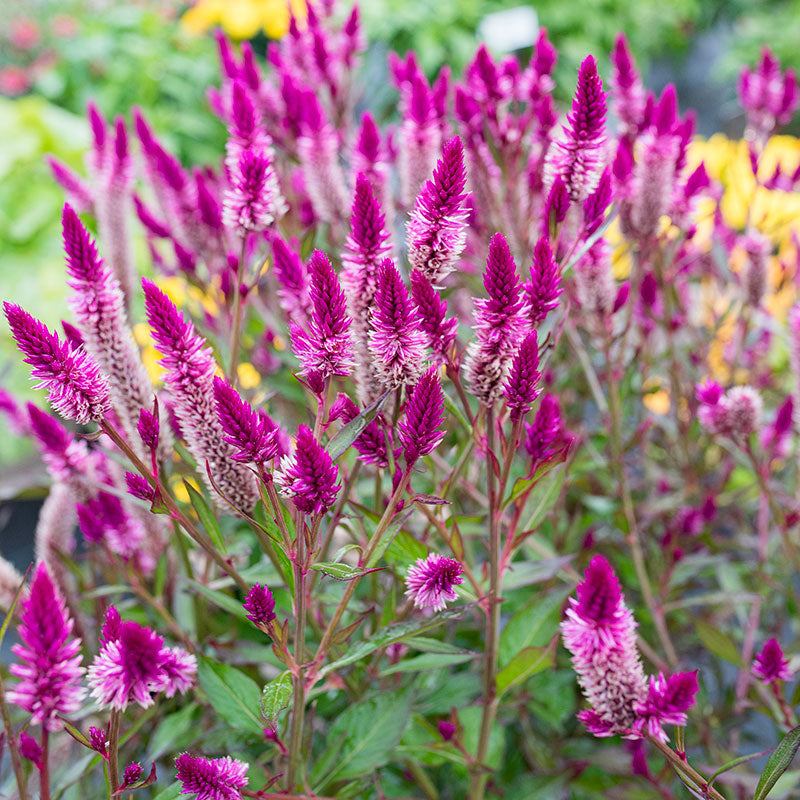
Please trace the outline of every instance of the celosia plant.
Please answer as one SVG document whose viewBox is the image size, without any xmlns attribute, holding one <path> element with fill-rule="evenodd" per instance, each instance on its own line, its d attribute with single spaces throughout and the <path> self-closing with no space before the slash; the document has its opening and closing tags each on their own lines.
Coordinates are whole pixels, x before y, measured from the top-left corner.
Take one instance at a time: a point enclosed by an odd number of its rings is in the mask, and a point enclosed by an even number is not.
<svg viewBox="0 0 800 800">
<path fill-rule="evenodd" d="M 63 230 L 71 318 L 59 334 L 10 299 L 3 306 L 11 334 L 54 411 L 1 394 L 0 407 L 15 435 L 33 437 L 52 482 L 35 534 L 38 565 L 28 586 L 9 563 L 0 561 L 0 601 L 15 614 L 19 639 L 0 697 L 17 796 L 193 796 L 201 800 L 422 797 L 766 797 L 800 739 L 794 706 L 800 569 L 794 415 L 800 388 L 800 304 L 790 311 L 797 281 L 799 215 L 772 231 L 753 210 L 762 191 L 779 192 L 778 208 L 796 209 L 800 158 L 769 159 L 770 138 L 798 106 L 797 80 L 768 53 L 739 82 L 754 200 L 742 219 L 730 214 L 717 166 L 706 168 L 692 143 L 694 120 L 670 85 L 657 97 L 645 89 L 622 35 L 607 73 L 597 53 L 579 67 L 572 106 L 561 125 L 551 95 L 557 50 L 541 30 L 528 63 L 479 49 L 463 75 L 425 76 L 413 53 L 388 59 L 400 117 L 384 130 L 359 105 L 358 66 L 363 47 L 356 9 L 340 24 L 331 2 L 319 2 L 261 57 L 220 37 L 221 80 L 207 95 L 230 138 L 217 163 L 188 170 L 170 153 L 139 110 L 109 125 L 91 104 L 92 147 L 86 181 L 52 161 L 53 175 L 66 191 Z M 131 239 L 134 213 L 152 259 L 153 279 L 134 280 Z M 785 730 L 788 736 L 759 781 L 746 756 L 774 745 Z M 133 337 L 145 324 L 153 344 Z"/>
</svg>

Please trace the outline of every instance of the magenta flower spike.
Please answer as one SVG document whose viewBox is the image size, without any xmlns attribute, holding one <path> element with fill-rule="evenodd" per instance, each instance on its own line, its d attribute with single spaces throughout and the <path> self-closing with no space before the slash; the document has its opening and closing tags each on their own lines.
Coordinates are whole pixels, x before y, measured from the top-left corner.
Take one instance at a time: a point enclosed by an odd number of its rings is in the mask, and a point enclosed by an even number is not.
<svg viewBox="0 0 800 800">
<path fill-rule="evenodd" d="M 456 601 L 458 595 L 453 587 L 463 582 L 462 567 L 459 561 L 432 552 L 425 558 L 420 558 L 408 568 L 406 579 L 406 596 L 412 599 L 415 607 L 436 612 L 443 610 L 448 602 Z"/>
<path fill-rule="evenodd" d="M 365 463 L 383 467 L 388 466 L 387 446 L 385 434 L 377 419 L 373 419 L 365 427 L 353 444 L 359 455 L 359 459 Z M 361 413 L 349 396 L 340 393 L 331 406 L 328 417 L 329 423 L 341 419 L 345 425 Z"/>
<path fill-rule="evenodd" d="M 542 374 L 538 370 L 539 361 L 537 332 L 533 330 L 521 343 L 519 349 L 513 359 L 508 376 L 503 388 L 507 403 L 510 410 L 512 420 L 517 420 L 525 416 L 532 406 L 534 401 L 539 394 L 538 384 Z"/>
<path fill-rule="evenodd" d="M 606 99 L 594 57 L 590 55 L 582 62 L 579 71 L 577 88 L 571 111 L 568 115 L 562 138 L 556 141 L 548 155 L 548 169 L 552 179 L 559 175 L 564 182 L 572 202 L 583 201 L 595 188 L 603 168 L 603 149 L 606 140 L 605 131 Z"/>
<path fill-rule="evenodd" d="M 247 613 L 247 618 L 257 624 L 268 624 L 276 619 L 275 608 L 275 600 L 272 594 L 266 585 L 262 586 L 256 582 L 251 588 L 248 593 L 243 607 Z"/>
<path fill-rule="evenodd" d="M 118 282 L 111 270 L 98 255 L 96 246 L 70 205 L 65 205 L 61 216 L 69 286 L 73 290 L 68 302 L 77 322 L 88 353 L 108 378 L 110 395 L 115 412 L 130 443 L 140 450 L 135 433 L 141 408 L 152 405 L 153 387 L 143 365 L 128 322 L 124 298 Z M 161 453 L 166 454 L 171 448 L 171 436 L 168 426 L 163 426 L 164 439 Z"/>
<path fill-rule="evenodd" d="M 489 298 L 475 300 L 475 321 L 476 337 L 469 345 L 466 364 L 467 382 L 471 392 L 486 406 L 491 406 L 499 397 L 515 351 L 525 327 L 524 304 L 514 261 L 508 243 L 501 233 L 497 233 L 491 239 L 486 269 L 484 273 L 484 286 Z"/>
<path fill-rule="evenodd" d="M 24 731 L 19 734 L 19 752 L 21 756 L 32 763 L 37 769 L 41 769 L 43 752 L 38 742 Z"/>
<path fill-rule="evenodd" d="M 441 132 L 439 128 L 431 90 L 422 74 L 417 70 L 410 79 L 408 87 L 403 87 L 402 94 L 406 99 L 401 104 L 401 110 L 404 116 L 400 131 L 398 159 L 398 170 L 400 178 L 402 203 L 407 207 L 411 207 L 421 187 L 433 170 L 440 153 L 441 143 Z"/>
<path fill-rule="evenodd" d="M 213 759 L 183 753 L 175 759 L 178 781 L 182 784 L 181 794 L 196 794 L 196 800 L 241 800 L 241 789 L 247 785 L 248 781 L 247 775 L 248 765 L 229 756 L 223 758 Z"/>
<path fill-rule="evenodd" d="M 303 329 L 299 324 L 291 322 L 292 346 L 303 366 L 300 374 L 307 375 L 314 373 L 320 376 L 323 380 L 335 375 L 345 376 L 350 374 L 355 363 L 349 331 L 351 320 L 345 311 L 346 301 L 344 292 L 327 256 L 320 250 L 315 250 L 308 265 L 309 293 L 313 311 L 307 329 Z"/>
<path fill-rule="evenodd" d="M 607 319 L 612 314 L 617 294 L 617 288 L 613 273 L 609 245 L 602 237 L 593 243 L 587 252 L 583 254 L 574 267 L 575 287 L 578 301 L 582 310 L 590 317 L 590 324 Z M 592 315 L 597 318 L 591 320 Z"/>
<path fill-rule="evenodd" d="M 207 461 L 215 483 L 235 507 L 250 512 L 259 498 L 256 478 L 248 468 L 233 459 L 234 447 L 226 441 L 225 432 L 218 418 L 213 386 L 213 377 L 216 365 L 205 340 L 196 333 L 194 327 L 156 285 L 147 279 L 143 279 L 146 312 L 156 346 L 163 356 L 161 362 L 167 371 L 165 379 L 169 389 L 176 417 L 190 451 L 199 463 L 202 476 L 217 504 L 223 509 L 227 508 L 208 477 L 205 467 Z"/>
<path fill-rule="evenodd" d="M 228 382 L 216 375 L 213 380 L 213 387 L 218 417 L 223 430 L 225 439 L 236 450 L 231 457 L 236 461 L 261 465 L 273 460 L 278 454 L 277 433 L 275 429 L 270 427 L 266 419 L 254 411 L 251 407 Z"/>
<path fill-rule="evenodd" d="M 94 196 L 89 184 L 79 175 L 58 159 L 52 156 L 47 156 L 46 159 L 55 180 L 65 192 L 68 200 L 72 206 L 82 213 L 94 211 Z"/>
<path fill-rule="evenodd" d="M 530 279 L 522 286 L 526 303 L 526 315 L 531 325 L 537 326 L 546 318 L 548 314 L 558 306 L 558 298 L 563 293 L 561 271 L 546 237 L 541 237 L 535 245 L 530 272 Z"/>
<path fill-rule="evenodd" d="M 697 677 L 697 671 L 672 674 L 667 678 L 661 673 L 656 677 L 651 675 L 646 698 L 636 705 L 637 718 L 634 724 L 634 729 L 650 735 L 666 743 L 670 739 L 661 726 L 666 725 L 685 726 L 687 722 L 687 711 L 695 702 L 695 697 L 699 689 Z"/>
<path fill-rule="evenodd" d="M 570 438 L 566 432 L 562 419 L 560 406 L 557 398 L 551 394 L 546 394 L 542 399 L 538 410 L 532 423 L 525 423 L 525 448 L 535 466 L 552 459 L 560 447 L 568 443 Z"/>
<path fill-rule="evenodd" d="M 125 476 L 127 492 L 134 497 L 142 500 L 151 504 L 155 496 L 155 491 L 144 477 L 127 471 Z"/>
<path fill-rule="evenodd" d="M 782 73 L 779 61 L 768 47 L 762 49 L 761 59 L 754 71 L 745 66 L 741 71 L 738 84 L 739 103 L 747 115 L 748 125 L 761 137 L 769 136 L 778 126 L 786 125 L 791 120 L 800 100 L 795 70 L 789 69 Z"/>
<path fill-rule="evenodd" d="M 699 402 L 698 417 L 701 423 L 710 433 L 724 435 L 739 439 L 745 439 L 751 434 L 760 430 L 763 402 L 757 390 L 749 386 L 739 386 L 733 387 L 723 394 L 720 386 L 711 380 L 697 387 L 697 398 Z"/>
<path fill-rule="evenodd" d="M 410 279 L 412 296 L 420 322 L 421 329 L 427 336 L 428 344 L 431 348 L 437 361 L 445 361 L 457 334 L 458 322 L 456 318 L 446 319 L 447 302 L 441 298 L 438 292 L 420 270 L 415 269 L 411 273 Z"/>
<path fill-rule="evenodd" d="M 390 157 L 382 140 L 380 131 L 371 114 L 367 111 L 363 113 L 361 125 L 351 159 L 353 178 L 354 185 L 359 175 L 363 174 L 373 189 L 376 197 L 388 220 L 393 220 L 391 189 L 389 181 L 391 171 L 390 164 Z"/>
<path fill-rule="evenodd" d="M 228 228 L 242 236 L 267 230 L 276 219 L 275 200 L 270 190 L 270 183 L 274 177 L 270 161 L 265 152 L 254 149 L 245 149 L 240 155 L 230 174 L 230 185 L 223 200 L 223 221 Z"/>
<path fill-rule="evenodd" d="M 275 274 L 280 285 L 277 292 L 280 303 L 289 320 L 293 320 L 303 326 L 311 319 L 312 309 L 307 272 L 301 258 L 287 243 L 283 238 L 276 234 L 273 238 L 273 258 Z"/>
<path fill-rule="evenodd" d="M 577 598 L 570 598 L 570 606 L 561 625 L 563 642 L 572 655 L 572 662 L 583 692 L 591 707 L 578 715 L 591 733 L 599 737 L 630 733 L 637 717 L 636 707 L 647 697 L 647 684 L 636 647 L 635 621 L 631 612 L 625 604 L 619 582 L 610 565 L 603 556 L 597 555 L 592 559 L 576 592 Z"/>
<path fill-rule="evenodd" d="M 625 36 L 622 32 L 617 35 L 611 59 L 613 67 L 611 79 L 613 110 L 621 124 L 621 134 L 634 139 L 638 133 L 643 121 L 645 108 L 645 91 Z"/>
<path fill-rule="evenodd" d="M 444 438 L 445 433 L 439 429 L 444 417 L 444 397 L 438 377 L 434 368 L 430 368 L 421 378 L 409 394 L 403 419 L 398 422 L 398 436 L 404 448 L 404 453 L 407 464 L 410 468 L 419 458 L 432 452 Z"/>
<path fill-rule="evenodd" d="M 781 646 L 774 637 L 767 641 L 762 649 L 755 657 L 752 668 L 753 675 L 760 679 L 764 684 L 768 685 L 779 680 L 790 680 L 794 674 L 790 668 L 787 660 L 784 656 Z"/>
<path fill-rule="evenodd" d="M 351 331 L 356 362 L 355 376 L 359 400 L 364 405 L 368 405 L 380 395 L 380 387 L 369 345 L 370 315 L 378 284 L 378 272 L 381 264 L 391 251 L 384 214 L 366 175 L 359 174 L 356 183 L 350 220 L 350 230 L 342 257 L 342 282 L 346 291 L 348 310 L 353 322 Z"/>
<path fill-rule="evenodd" d="M 441 157 L 438 161 L 431 180 L 426 182 L 416 200 L 407 225 L 408 256 L 411 267 L 420 270 L 431 283 L 438 285 L 455 267 L 466 243 L 467 212 L 466 203 L 468 196 L 465 192 L 466 178 L 463 145 L 460 138 L 456 136 L 446 143 Z"/>
<path fill-rule="evenodd" d="M 331 507 L 341 486 L 335 484 L 338 474 L 338 467 L 333 462 L 328 452 L 315 439 L 311 430 L 306 425 L 301 425 L 298 430 L 294 453 L 288 463 L 276 478 L 281 486 L 284 494 L 290 497 L 301 512 L 321 514 Z"/>
<path fill-rule="evenodd" d="M 422 329 L 420 319 L 400 274 L 390 259 L 386 259 L 379 268 L 378 282 L 370 324 L 369 342 L 379 381 L 384 389 L 394 389 L 405 384 L 414 384 L 424 368 L 426 359 L 427 339 Z"/>
<path fill-rule="evenodd" d="M 64 725 L 57 716 L 73 714 L 80 709 L 85 692 L 81 685 L 83 670 L 80 640 L 72 637 L 73 622 L 68 613 L 63 597 L 53 582 L 44 564 L 39 564 L 34 574 L 27 599 L 23 601 L 18 632 L 22 644 L 13 645 L 12 651 L 19 660 L 10 666 L 10 672 L 21 680 L 8 690 L 8 699 L 32 714 L 31 722 L 49 731 L 61 730 Z"/>
<path fill-rule="evenodd" d="M 108 380 L 100 372 L 98 365 L 82 350 L 76 350 L 63 342 L 42 323 L 17 305 L 6 301 L 3 305 L 14 339 L 25 356 L 24 361 L 32 367 L 31 376 L 41 380 L 35 388 L 47 388 L 50 404 L 65 418 L 84 424 L 101 421 L 111 408 Z"/>
</svg>

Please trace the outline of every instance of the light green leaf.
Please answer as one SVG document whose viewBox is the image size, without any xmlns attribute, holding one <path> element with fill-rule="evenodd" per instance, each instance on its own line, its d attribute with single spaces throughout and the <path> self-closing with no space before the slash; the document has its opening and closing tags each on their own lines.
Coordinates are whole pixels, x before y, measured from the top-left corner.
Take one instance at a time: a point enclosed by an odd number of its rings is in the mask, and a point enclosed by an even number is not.
<svg viewBox="0 0 800 800">
<path fill-rule="evenodd" d="M 404 643 L 410 648 L 421 652 L 449 654 L 470 652 L 456 646 L 440 640 L 428 637 L 418 636 L 412 636 L 404 639 Z"/>
<path fill-rule="evenodd" d="M 242 604 L 232 597 L 220 591 L 211 588 L 193 579 L 186 578 L 186 582 L 215 605 L 231 614 L 249 622 Z"/>
<path fill-rule="evenodd" d="M 239 670 L 229 665 L 217 663 L 205 657 L 200 657 L 198 661 L 198 683 L 207 696 L 214 709 L 231 727 L 261 735 L 263 731 L 263 725 L 258 715 L 260 692 L 258 685 L 250 678 Z"/>
<path fill-rule="evenodd" d="M 324 562 L 320 562 L 312 565 L 312 569 L 320 571 L 336 580 L 347 581 L 363 576 L 375 570 L 356 567 L 340 563 Z"/>
<path fill-rule="evenodd" d="M 289 706 L 292 696 L 292 680 L 289 671 L 285 671 L 272 681 L 264 686 L 261 696 L 261 711 L 271 726 L 275 726 L 280 712 Z"/>
<path fill-rule="evenodd" d="M 381 559 L 397 533 L 402 527 L 405 522 L 413 512 L 413 507 L 404 513 L 398 514 L 382 533 L 378 542 L 372 554 L 365 565 L 368 568 L 375 566 Z"/>
<path fill-rule="evenodd" d="M 381 671 L 380 676 L 386 676 L 397 673 L 408 672 L 415 672 L 433 669 L 439 669 L 473 660 L 478 660 L 478 654 L 470 652 L 444 654 L 436 653 L 425 653 L 416 657 L 402 660 Z"/>
<path fill-rule="evenodd" d="M 343 426 L 329 442 L 326 448 L 330 456 L 334 461 L 348 449 L 359 436 L 367 425 L 376 417 L 384 403 L 392 391 L 386 391 L 371 405 Z"/>
<path fill-rule="evenodd" d="M 760 777 L 753 800 L 764 800 L 773 788 L 778 780 L 789 767 L 800 746 L 800 726 L 797 726 L 787 733 L 771 755 Z"/>
<path fill-rule="evenodd" d="M 167 753 L 173 753 L 190 743 L 194 735 L 192 728 L 192 719 L 199 705 L 193 702 L 178 711 L 164 717 L 159 723 L 148 744 L 148 759 L 154 761 Z"/>
<path fill-rule="evenodd" d="M 515 656 L 506 667 L 499 672 L 496 677 L 496 683 L 498 694 L 502 693 L 521 684 L 531 676 L 553 665 L 555 658 L 555 644 L 544 647 L 526 647 Z"/>
<path fill-rule="evenodd" d="M 712 653 L 722 659 L 739 667 L 743 666 L 741 655 L 735 644 L 729 636 L 713 625 L 699 618 L 695 623 L 698 635 L 705 647 Z"/>
<path fill-rule="evenodd" d="M 571 590 L 565 589 L 547 595 L 534 597 L 512 616 L 501 633 L 499 647 L 499 662 L 502 667 L 506 666 L 517 654 L 527 647 L 542 647 L 549 643 L 558 631 L 561 615 L 561 606 Z"/>
<path fill-rule="evenodd" d="M 535 530 L 553 507 L 559 498 L 566 475 L 566 468 L 565 464 L 558 464 L 541 477 L 529 496 L 525 506 L 533 509 L 530 516 L 521 530 Z"/>
<path fill-rule="evenodd" d="M 222 554 L 227 554 L 218 520 L 209 507 L 200 493 L 185 479 L 184 484 L 188 492 L 191 503 L 202 524 L 215 546 Z"/>
</svg>

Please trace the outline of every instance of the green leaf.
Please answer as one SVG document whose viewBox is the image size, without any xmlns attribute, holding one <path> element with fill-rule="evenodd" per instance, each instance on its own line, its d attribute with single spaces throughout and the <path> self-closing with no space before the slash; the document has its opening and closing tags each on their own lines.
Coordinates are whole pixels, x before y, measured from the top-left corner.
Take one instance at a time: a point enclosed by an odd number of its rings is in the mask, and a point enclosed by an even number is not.
<svg viewBox="0 0 800 800">
<path fill-rule="evenodd" d="M 443 392 L 444 406 L 461 424 L 467 431 L 471 431 L 472 427 L 465 417 L 462 411 L 452 398 L 451 398 L 447 392 Z"/>
<path fill-rule="evenodd" d="M 330 456 L 334 461 L 348 449 L 359 436 L 367 425 L 374 419 L 391 393 L 391 391 L 386 391 L 370 406 L 365 409 L 349 422 L 345 424 L 329 442 L 326 448 Z"/>
<path fill-rule="evenodd" d="M 732 759 L 716 770 L 709 776 L 708 783 L 711 784 L 717 776 L 734 768 L 739 765 L 763 756 L 772 751 L 769 749 L 764 751 Z"/>
<path fill-rule="evenodd" d="M 464 653 L 468 651 L 446 642 L 434 638 L 419 636 L 413 636 L 404 638 L 404 643 L 410 648 L 422 652 L 446 654 Z"/>
<path fill-rule="evenodd" d="M 402 736 L 410 717 L 412 694 L 410 688 L 394 693 L 384 693 L 347 708 L 336 720 L 330 730 L 326 742 L 326 750 L 320 758 L 318 765 L 326 772 L 312 777 L 315 792 L 333 781 L 342 780 L 373 772 L 387 763 Z"/>
<path fill-rule="evenodd" d="M 198 708 L 197 704 L 193 702 L 178 711 L 164 717 L 159 723 L 148 744 L 148 759 L 154 761 L 167 753 L 173 753 L 190 744 L 195 734 L 192 723 L 195 712 Z"/>
<path fill-rule="evenodd" d="M 408 672 L 415 672 L 432 669 L 438 669 L 478 659 L 478 654 L 470 652 L 444 654 L 440 653 L 424 653 L 416 657 L 402 660 L 381 671 L 380 676 L 386 676 L 397 673 Z"/>
<path fill-rule="evenodd" d="M 184 484 L 188 492 L 191 503 L 201 522 L 215 546 L 222 554 L 227 554 L 218 520 L 206 503 L 202 495 L 185 479 Z"/>
<path fill-rule="evenodd" d="M 157 794 L 152 800 L 177 800 L 182 796 L 183 787 L 180 782 L 175 782 Z"/>
<path fill-rule="evenodd" d="M 269 683 L 265 685 L 262 691 L 260 704 L 262 713 L 272 727 L 275 727 L 279 713 L 290 705 L 292 694 L 292 681 L 290 671 L 285 671 Z"/>
<path fill-rule="evenodd" d="M 739 667 L 743 667 L 743 664 L 740 653 L 732 639 L 715 626 L 703 620 L 698 619 L 695 624 L 698 635 L 701 641 L 708 650 L 715 655 L 720 658 Z"/>
<path fill-rule="evenodd" d="M 386 550 L 385 555 L 386 562 L 393 565 L 407 566 L 413 563 L 420 558 L 424 558 L 428 552 L 427 548 L 415 538 L 405 531 L 400 530 L 397 534 Z"/>
<path fill-rule="evenodd" d="M 562 556 L 512 564 L 503 579 L 503 589 L 508 590 L 543 582 L 553 577 L 575 557 L 572 555 Z"/>
<path fill-rule="evenodd" d="M 229 665 L 217 663 L 205 657 L 200 657 L 198 665 L 198 683 L 207 696 L 214 709 L 231 727 L 261 735 L 263 731 L 263 725 L 257 713 L 259 707 L 260 691 L 258 685 L 250 678 L 239 670 Z"/>
<path fill-rule="evenodd" d="M 496 684 L 499 695 L 516 686 L 521 684 L 531 676 L 553 665 L 555 660 L 555 643 L 544 647 L 526 647 L 515 656 L 506 667 L 499 672 L 496 677 Z"/>
<path fill-rule="evenodd" d="M 551 469 L 541 477 L 528 498 L 526 505 L 534 510 L 521 530 L 535 530 L 553 507 L 559 498 L 566 476 L 566 465 L 560 464 Z"/>
<path fill-rule="evenodd" d="M 431 617 L 390 625 L 380 630 L 370 638 L 361 641 L 351 646 L 347 654 L 336 661 L 328 664 L 320 670 L 319 677 L 323 677 L 327 674 L 349 664 L 354 663 L 369 655 L 380 648 L 438 626 L 445 622 L 460 618 L 470 606 L 463 606 L 457 608 L 441 612 Z"/>
<path fill-rule="evenodd" d="M 372 554 L 365 565 L 368 568 L 375 566 L 382 557 L 398 532 L 409 517 L 413 512 L 413 508 L 409 508 L 405 513 L 398 514 L 383 532 Z"/>
<path fill-rule="evenodd" d="M 13 617 L 17 603 L 20 597 L 27 578 L 34 564 L 30 564 L 17 589 L 4 620 L 0 629 L 0 643 L 1 645 L 9 625 Z"/>
<path fill-rule="evenodd" d="M 789 767 L 800 745 L 800 726 L 796 726 L 785 735 L 770 757 L 760 777 L 753 800 L 764 800 L 775 785 L 778 780 Z"/>
<path fill-rule="evenodd" d="M 383 568 L 367 569 L 356 567 L 340 563 L 324 562 L 320 562 L 312 565 L 312 569 L 320 571 L 329 576 L 337 580 L 346 581 L 352 580 Z"/>
<path fill-rule="evenodd" d="M 241 603 L 229 595 L 217 590 L 211 588 L 193 579 L 186 578 L 186 582 L 215 605 L 231 614 L 249 622 L 247 618 L 246 613 Z"/>
<path fill-rule="evenodd" d="M 561 615 L 561 606 L 571 590 L 567 588 L 544 596 L 536 596 L 529 601 L 512 616 L 501 633 L 499 645 L 499 664 L 504 667 L 519 653 L 526 647 L 542 647 L 549 643 L 558 631 Z"/>
</svg>

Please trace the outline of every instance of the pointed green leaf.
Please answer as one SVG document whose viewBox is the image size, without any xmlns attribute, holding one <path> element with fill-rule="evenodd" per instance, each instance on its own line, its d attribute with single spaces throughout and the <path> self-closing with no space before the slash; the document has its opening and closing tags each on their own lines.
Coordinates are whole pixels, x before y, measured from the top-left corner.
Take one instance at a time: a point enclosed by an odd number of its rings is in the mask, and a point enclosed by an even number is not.
<svg viewBox="0 0 800 800">
<path fill-rule="evenodd" d="M 361 577 L 371 572 L 377 571 L 384 568 L 365 569 L 358 567 L 354 567 L 346 564 L 326 562 L 320 562 L 312 565 L 312 569 L 319 571 L 337 580 L 346 581 Z"/>
<path fill-rule="evenodd" d="M 372 405 L 365 409 L 350 421 L 344 425 L 328 443 L 326 450 L 334 461 L 348 449 L 359 436 L 367 425 L 376 417 L 384 403 L 392 391 L 385 391 Z"/>
<path fill-rule="evenodd" d="M 717 627 L 699 618 L 695 623 L 698 635 L 704 646 L 713 654 L 739 667 L 743 666 L 741 655 L 737 647 L 730 637 Z"/>
<path fill-rule="evenodd" d="M 191 503 L 203 526 L 217 549 L 223 554 L 227 554 L 218 520 L 209 507 L 200 493 L 186 480 L 183 481 L 189 495 Z"/>
<path fill-rule="evenodd" d="M 473 660 L 478 661 L 478 654 L 470 652 L 463 652 L 459 653 L 424 653 L 416 657 L 402 660 L 381 671 L 380 676 L 386 676 L 397 673 L 408 672 L 416 672 L 433 669 L 439 669 Z"/>
<path fill-rule="evenodd" d="M 260 692 L 258 685 L 241 671 L 229 665 L 218 663 L 201 656 L 198 660 L 198 682 L 214 709 L 231 727 L 261 735 L 263 731 L 263 725 L 258 715 Z"/>
<path fill-rule="evenodd" d="M 523 683 L 531 676 L 553 665 L 555 658 L 555 645 L 551 644 L 546 647 L 526 647 L 514 657 L 508 665 L 497 674 L 496 679 L 497 692 L 500 694 Z"/>
<path fill-rule="evenodd" d="M 789 767 L 800 746 L 800 726 L 796 726 L 785 735 L 770 757 L 760 777 L 753 800 L 764 800 L 773 788 L 778 780 Z"/>
<path fill-rule="evenodd" d="M 289 671 L 285 671 L 263 687 L 261 698 L 261 709 L 264 716 L 272 727 L 275 727 L 279 713 L 290 705 L 292 696 L 292 680 Z"/>
</svg>

